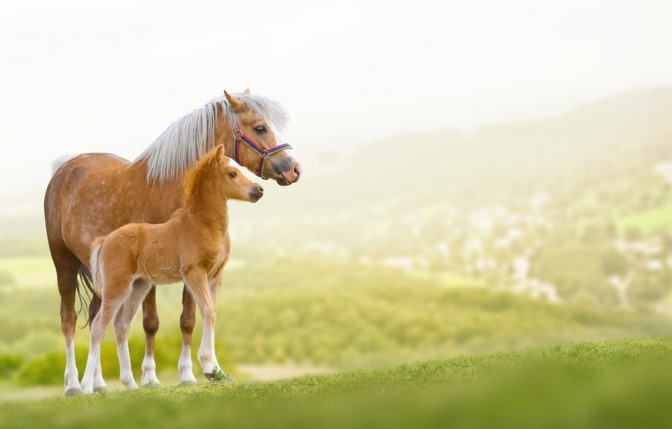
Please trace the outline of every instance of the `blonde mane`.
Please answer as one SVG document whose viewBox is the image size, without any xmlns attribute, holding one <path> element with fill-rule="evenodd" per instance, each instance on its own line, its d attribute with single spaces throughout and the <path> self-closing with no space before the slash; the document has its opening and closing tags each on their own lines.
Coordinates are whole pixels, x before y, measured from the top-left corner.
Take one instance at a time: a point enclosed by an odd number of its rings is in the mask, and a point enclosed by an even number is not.
<svg viewBox="0 0 672 429">
<path fill-rule="evenodd" d="M 144 151 L 138 157 L 134 162 L 147 162 L 147 182 L 157 181 L 162 182 L 183 173 L 210 149 L 215 145 L 215 130 L 218 114 L 223 113 L 227 118 L 233 130 L 239 118 L 223 96 L 212 100 L 202 107 L 174 122 Z M 278 102 L 256 94 L 235 93 L 231 95 L 239 99 L 250 109 L 262 116 L 271 124 L 281 131 L 285 128 L 288 119 L 287 114 Z"/>
</svg>

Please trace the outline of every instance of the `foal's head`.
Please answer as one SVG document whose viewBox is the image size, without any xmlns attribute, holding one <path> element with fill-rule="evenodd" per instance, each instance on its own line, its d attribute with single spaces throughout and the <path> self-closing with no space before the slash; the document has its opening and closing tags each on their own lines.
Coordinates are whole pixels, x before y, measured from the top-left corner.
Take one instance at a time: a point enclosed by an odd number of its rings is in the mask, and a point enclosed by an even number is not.
<svg viewBox="0 0 672 429">
<path fill-rule="evenodd" d="M 242 174 L 237 163 L 223 154 L 223 146 L 220 145 L 210 151 L 198 161 L 196 165 L 187 173 L 184 184 L 184 205 L 186 206 L 196 198 L 215 199 L 220 198 L 225 200 L 232 199 L 245 201 L 256 202 L 263 196 L 263 188 L 258 184 L 252 181 Z"/>
</svg>

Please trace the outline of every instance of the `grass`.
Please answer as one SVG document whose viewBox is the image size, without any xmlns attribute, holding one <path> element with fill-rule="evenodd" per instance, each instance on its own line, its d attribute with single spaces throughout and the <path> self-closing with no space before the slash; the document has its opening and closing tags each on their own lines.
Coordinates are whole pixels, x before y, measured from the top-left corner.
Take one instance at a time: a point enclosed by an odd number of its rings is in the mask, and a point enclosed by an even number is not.
<svg viewBox="0 0 672 429">
<path fill-rule="evenodd" d="M 672 422 L 669 400 L 672 392 L 672 336 L 569 345 L 477 356 L 469 356 L 384 367 L 347 371 L 333 375 L 304 377 L 268 383 L 237 382 L 229 383 L 202 383 L 193 387 L 175 387 L 118 392 L 104 395 L 0 404 L 0 426 L 10 428 L 50 427 L 55 428 L 95 427 L 99 429 L 111 428 L 160 427 L 167 429 L 185 427 L 233 427 L 237 428 L 300 427 L 310 428 L 439 427 L 470 428 L 476 427 L 519 428 L 559 427 L 570 428 L 668 427 Z"/>
</svg>

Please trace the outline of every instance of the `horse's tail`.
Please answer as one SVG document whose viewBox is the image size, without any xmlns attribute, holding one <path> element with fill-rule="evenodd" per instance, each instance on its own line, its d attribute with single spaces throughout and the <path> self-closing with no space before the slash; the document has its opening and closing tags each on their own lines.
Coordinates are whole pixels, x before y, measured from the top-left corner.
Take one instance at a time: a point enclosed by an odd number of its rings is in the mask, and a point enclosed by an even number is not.
<svg viewBox="0 0 672 429">
<path fill-rule="evenodd" d="M 52 172 L 51 176 L 53 177 L 60 168 L 67 162 L 71 159 L 78 155 L 75 154 L 67 154 L 61 156 L 52 162 Z"/>
<path fill-rule="evenodd" d="M 79 328 L 85 328 L 89 323 L 88 310 L 93 294 L 95 293 L 93 287 L 93 281 L 91 273 L 84 263 L 80 267 L 78 274 L 78 281 L 76 290 L 80 303 L 80 307 L 76 314 L 79 314 L 83 312 L 86 323 Z M 82 289 L 84 289 L 84 293 L 82 293 Z"/>
<path fill-rule="evenodd" d="M 105 235 L 100 237 L 96 238 L 92 246 L 92 251 L 90 263 L 91 269 L 91 273 L 93 281 L 93 288 L 89 289 L 98 296 L 101 297 L 103 288 L 102 262 L 100 260 L 100 252 L 105 240 Z"/>
<path fill-rule="evenodd" d="M 86 323 L 80 328 L 84 328 L 92 322 L 91 318 L 88 314 L 88 308 L 91 303 L 94 296 L 101 297 L 102 291 L 102 278 L 100 258 L 99 256 L 105 237 L 101 236 L 96 239 L 92 246 L 92 252 L 90 262 L 91 270 L 89 270 L 85 264 L 81 264 L 78 274 L 78 282 L 76 290 L 80 301 L 80 309 L 77 314 L 83 312 Z M 91 308 L 92 314 L 98 310 Z M 81 293 L 84 289 L 84 294 Z"/>
</svg>

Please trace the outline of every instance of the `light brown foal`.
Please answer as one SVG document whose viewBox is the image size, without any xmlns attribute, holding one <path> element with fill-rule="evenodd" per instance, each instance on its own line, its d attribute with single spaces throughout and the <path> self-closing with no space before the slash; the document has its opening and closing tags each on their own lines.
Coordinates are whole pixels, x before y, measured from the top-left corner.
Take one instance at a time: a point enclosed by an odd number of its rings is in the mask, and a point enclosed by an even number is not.
<svg viewBox="0 0 672 429">
<path fill-rule="evenodd" d="M 214 344 L 214 330 L 216 319 L 215 297 L 221 284 L 223 269 L 230 255 L 230 242 L 228 231 L 227 200 L 232 199 L 255 202 L 263 196 L 263 188 L 242 175 L 234 161 L 223 155 L 223 147 L 219 146 L 210 151 L 187 172 L 184 182 L 184 194 L 182 208 L 176 210 L 167 222 L 160 224 L 135 223 L 125 225 L 106 236 L 97 238 L 92 245 L 91 264 L 95 290 L 102 300 L 100 311 L 92 322 L 90 349 L 85 372 L 81 383 L 83 392 L 105 391 L 106 387 L 100 371 L 100 346 L 108 326 L 113 319 L 121 372 L 120 380 L 127 388 L 137 388 L 132 372 L 127 340 L 131 321 L 152 285 L 172 283 L 183 281 L 193 296 L 201 312 L 203 323 L 203 336 L 198 355 L 205 376 L 209 379 L 221 372 L 216 358 Z"/>
</svg>

